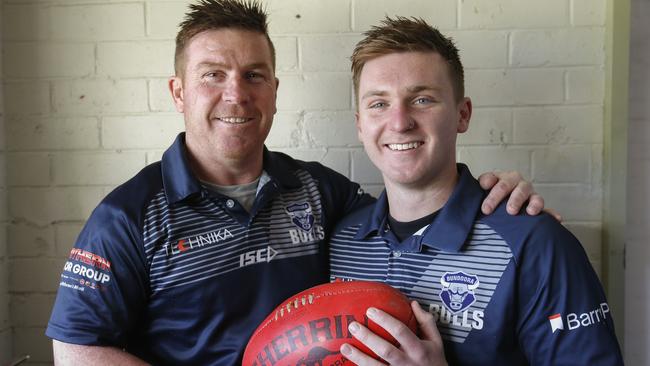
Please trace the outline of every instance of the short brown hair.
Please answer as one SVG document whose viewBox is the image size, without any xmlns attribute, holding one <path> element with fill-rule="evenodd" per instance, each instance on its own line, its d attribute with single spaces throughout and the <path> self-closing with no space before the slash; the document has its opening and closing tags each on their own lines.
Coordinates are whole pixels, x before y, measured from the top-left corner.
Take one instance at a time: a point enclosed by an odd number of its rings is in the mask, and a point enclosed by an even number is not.
<svg viewBox="0 0 650 366">
<path fill-rule="evenodd" d="M 275 50 L 268 34 L 268 28 L 267 15 L 265 11 L 257 0 L 201 0 L 197 3 L 189 5 L 189 9 L 180 25 L 180 29 L 176 37 L 175 62 L 175 73 L 180 76 L 183 63 L 183 54 L 188 42 L 197 34 L 207 30 L 213 30 L 225 28 L 233 28 L 261 33 L 267 40 L 270 48 L 273 68 L 275 69 Z"/>
<path fill-rule="evenodd" d="M 464 96 L 464 73 L 458 50 L 451 38 L 446 37 L 423 20 L 415 17 L 409 18 L 398 16 L 394 18 L 386 17 L 378 26 L 374 26 L 368 31 L 364 33 L 365 38 L 357 44 L 351 57 L 352 63 L 351 67 L 356 98 L 358 98 L 360 76 L 365 63 L 372 59 L 389 54 L 403 52 L 434 52 L 439 54 L 448 62 L 455 96 L 459 102 Z"/>
</svg>

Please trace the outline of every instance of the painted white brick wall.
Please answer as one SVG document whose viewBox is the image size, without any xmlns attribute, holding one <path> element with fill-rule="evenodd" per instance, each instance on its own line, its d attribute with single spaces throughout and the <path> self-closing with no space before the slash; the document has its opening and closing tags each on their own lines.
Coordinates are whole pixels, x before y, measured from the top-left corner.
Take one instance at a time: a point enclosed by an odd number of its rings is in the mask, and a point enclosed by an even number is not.
<svg viewBox="0 0 650 366">
<path fill-rule="evenodd" d="M 476 107 L 469 132 L 459 138 L 458 157 L 470 165 L 475 174 L 491 169 L 519 169 L 544 194 L 547 204 L 563 213 L 568 226 L 582 240 L 597 271 L 602 261 L 601 247 L 602 170 L 605 19 L 605 0 L 408 0 L 265 0 L 271 14 L 271 33 L 277 49 L 277 71 L 280 81 L 278 111 L 267 145 L 305 160 L 318 160 L 362 183 L 369 192 L 381 191 L 381 174 L 372 166 L 356 138 L 354 107 L 348 57 L 361 32 L 386 15 L 421 16 L 457 40 L 467 71 L 467 90 Z M 3 77 L 5 113 L 0 135 L 5 134 L 7 143 L 0 148 L 0 161 L 6 160 L 6 189 L 0 186 L 0 214 L 0 299 L 10 294 L 9 311 L 0 305 L 0 354 L 10 347 L 7 314 L 11 314 L 13 334 L 12 354 L 31 353 L 36 364 L 51 363 L 50 343 L 43 334 L 62 263 L 90 211 L 107 192 L 146 165 L 157 160 L 183 126 L 183 117 L 175 112 L 167 88 L 167 78 L 173 71 L 173 39 L 189 0 L 2 0 Z"/>
</svg>

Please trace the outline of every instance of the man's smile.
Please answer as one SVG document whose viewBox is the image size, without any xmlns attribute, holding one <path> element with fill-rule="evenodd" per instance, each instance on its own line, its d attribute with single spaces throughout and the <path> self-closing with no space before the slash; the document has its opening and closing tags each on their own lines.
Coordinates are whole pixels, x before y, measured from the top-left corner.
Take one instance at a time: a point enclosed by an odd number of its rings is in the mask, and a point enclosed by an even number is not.
<svg viewBox="0 0 650 366">
<path fill-rule="evenodd" d="M 253 118 L 241 117 L 217 117 L 216 119 L 222 122 L 230 124 L 241 124 L 253 120 Z"/>
<path fill-rule="evenodd" d="M 400 143 L 391 143 L 384 145 L 387 146 L 390 150 L 395 151 L 399 151 L 415 149 L 424 144 L 420 141 L 414 141 L 416 142 Z"/>
</svg>

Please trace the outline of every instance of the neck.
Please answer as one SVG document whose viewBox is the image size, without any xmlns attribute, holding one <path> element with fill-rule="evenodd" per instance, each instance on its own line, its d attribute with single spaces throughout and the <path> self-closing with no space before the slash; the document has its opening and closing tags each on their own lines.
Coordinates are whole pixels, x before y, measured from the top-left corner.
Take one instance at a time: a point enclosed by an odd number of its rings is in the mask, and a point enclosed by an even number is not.
<svg viewBox="0 0 650 366">
<path fill-rule="evenodd" d="M 223 186 L 238 185 L 249 183 L 254 181 L 261 176 L 263 165 L 263 150 L 240 159 L 230 159 L 202 154 L 200 150 L 195 150 L 187 143 L 188 156 L 190 165 L 193 172 L 199 180 L 210 183 Z"/>
<path fill-rule="evenodd" d="M 407 185 L 386 181 L 386 191 L 389 207 L 389 211 L 391 216 L 398 221 L 404 222 L 408 222 L 416 220 L 437 211 L 443 207 L 451 195 L 458 180 L 458 175 L 455 164 L 453 169 L 441 174 L 434 180 L 425 185 Z"/>
</svg>

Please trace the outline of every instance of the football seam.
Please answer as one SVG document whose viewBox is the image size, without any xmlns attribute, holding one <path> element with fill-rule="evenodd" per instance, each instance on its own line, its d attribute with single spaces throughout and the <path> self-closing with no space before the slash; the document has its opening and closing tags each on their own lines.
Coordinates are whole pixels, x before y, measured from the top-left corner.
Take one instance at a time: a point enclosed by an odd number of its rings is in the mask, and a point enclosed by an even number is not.
<svg viewBox="0 0 650 366">
<path fill-rule="evenodd" d="M 262 326 L 257 329 L 251 338 L 255 336 L 273 323 L 284 317 L 285 315 L 283 310 L 287 307 L 286 315 L 288 316 L 291 312 L 291 305 L 293 304 L 296 310 L 302 306 L 312 305 L 318 298 L 323 298 L 336 295 L 355 293 L 371 292 L 380 293 L 393 293 L 392 288 L 373 288 L 371 289 L 361 288 L 359 289 L 348 289 L 332 291 L 330 290 L 324 292 L 318 295 L 311 293 L 293 299 L 284 303 L 275 311 L 275 315 L 266 321 Z"/>
</svg>

